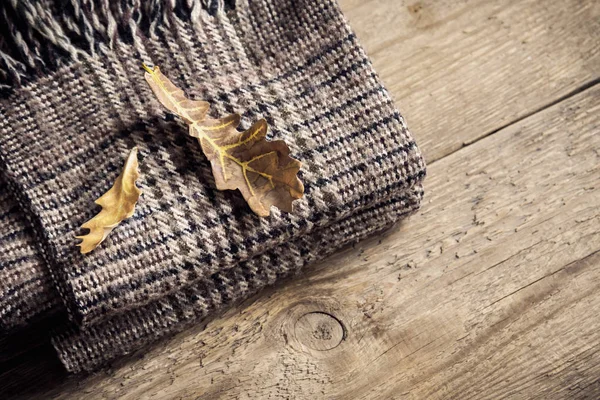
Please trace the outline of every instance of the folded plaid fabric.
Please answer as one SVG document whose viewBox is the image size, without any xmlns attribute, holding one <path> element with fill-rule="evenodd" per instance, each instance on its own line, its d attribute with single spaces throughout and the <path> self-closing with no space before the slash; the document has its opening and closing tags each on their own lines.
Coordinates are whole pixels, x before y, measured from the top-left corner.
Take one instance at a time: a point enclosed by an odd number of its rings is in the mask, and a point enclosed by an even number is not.
<svg viewBox="0 0 600 400">
<path fill-rule="evenodd" d="M 32 230 L 27 222 L 21 209 L 8 190 L 7 184 L 0 175 L 0 184 L 3 189 L 0 195 L 0 333 L 10 332 L 49 315 L 61 306 L 60 298 L 54 289 L 51 277 L 35 244 Z"/>
<path fill-rule="evenodd" d="M 57 328 L 52 341 L 69 371 L 89 370 L 178 330 L 291 274 L 347 244 L 387 226 L 419 208 L 425 167 L 419 152 L 402 119 L 334 2 L 318 0 L 209 1 L 137 2 L 98 0 L 86 3 L 46 0 L 2 5 L 4 18 L 11 18 L 15 25 L 2 47 L 4 97 L 0 107 L 0 157 L 5 190 L 0 199 L 2 249 L 0 325 L 6 332 L 53 313 L 68 313 L 71 323 Z M 305 197 L 295 202 L 293 214 L 273 209 L 270 217 L 260 218 L 251 212 L 238 191 L 216 191 L 211 169 L 196 140 L 187 135 L 186 125 L 161 107 L 144 80 L 140 61 L 156 65 L 192 98 L 209 101 L 213 118 L 236 112 L 243 116 L 241 129 L 262 117 L 269 121 L 269 139 L 283 139 L 303 165 L 300 175 L 305 187 Z M 81 256 L 74 237 L 80 226 L 98 211 L 92 202 L 111 186 L 132 146 L 141 149 L 139 186 L 143 192 L 133 217 L 125 221 L 93 252 Z"/>
</svg>

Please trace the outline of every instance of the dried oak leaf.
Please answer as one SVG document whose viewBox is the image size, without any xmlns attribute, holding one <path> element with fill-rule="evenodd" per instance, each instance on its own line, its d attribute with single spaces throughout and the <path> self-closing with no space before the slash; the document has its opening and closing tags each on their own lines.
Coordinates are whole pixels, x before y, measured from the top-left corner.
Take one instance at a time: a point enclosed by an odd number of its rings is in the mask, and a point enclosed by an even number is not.
<svg viewBox="0 0 600 400">
<path fill-rule="evenodd" d="M 135 183 L 139 176 L 137 154 L 138 150 L 135 146 L 131 151 L 127 159 L 122 171 L 111 188 L 103 195 L 94 202 L 103 208 L 98 214 L 80 227 L 89 229 L 89 233 L 83 236 L 76 237 L 83 240 L 78 245 L 82 254 L 88 253 L 96 248 L 121 221 L 132 216 L 134 212 L 135 205 L 139 198 L 141 191 Z"/>
<path fill-rule="evenodd" d="M 272 141 L 266 140 L 267 124 L 264 119 L 259 120 L 246 131 L 241 132 L 236 129 L 240 122 L 240 115 L 235 114 L 219 119 L 207 119 L 209 104 L 204 101 L 197 101 L 186 98 L 183 90 L 179 89 L 166 77 L 161 72 L 157 65 L 152 69 L 144 65 L 146 71 L 145 78 L 158 99 L 168 110 L 182 118 L 189 126 L 189 134 L 199 140 L 204 153 L 211 163 L 217 189 L 222 190 L 239 190 L 253 211 L 260 216 L 268 216 L 272 205 L 288 212 L 292 212 L 292 202 L 302 197 L 305 189 L 297 176 L 302 163 L 289 156 L 290 151 L 286 143 L 280 140 Z"/>
</svg>

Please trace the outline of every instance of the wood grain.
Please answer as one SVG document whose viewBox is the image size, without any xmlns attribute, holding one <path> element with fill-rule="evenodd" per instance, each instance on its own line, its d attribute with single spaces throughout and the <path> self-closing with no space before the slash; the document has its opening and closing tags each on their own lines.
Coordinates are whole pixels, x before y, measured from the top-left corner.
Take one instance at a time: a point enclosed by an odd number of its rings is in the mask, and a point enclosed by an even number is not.
<svg viewBox="0 0 600 400">
<path fill-rule="evenodd" d="M 302 277 L 267 291 L 208 323 L 185 332 L 84 379 L 76 376 L 37 392 L 34 398 L 150 398 L 255 399 L 274 398 L 315 399 L 529 399 L 600 398 L 600 194 L 600 44 L 600 2 L 568 0 L 562 2 L 447 0 L 398 1 L 386 0 L 341 0 L 341 5 L 402 111 L 430 163 L 422 212 L 393 230 L 340 253 L 307 271 Z M 41 371 L 39 380 L 51 380 L 52 374 Z M 34 382 L 28 365 L 24 382 Z"/>
<path fill-rule="evenodd" d="M 383 237 L 372 239 L 323 262 L 300 279 L 270 291 L 212 321 L 204 332 L 199 327 L 184 333 L 143 355 L 142 359 L 126 361 L 75 386 L 72 382 L 54 391 L 58 398 L 73 398 L 85 392 L 86 398 L 138 399 L 152 392 L 155 398 L 187 398 L 226 399 L 267 398 L 406 399 L 593 398 L 600 395 L 600 317 L 600 198 L 597 185 L 600 174 L 600 84 L 442 159 L 431 167 L 424 211 Z"/>
<path fill-rule="evenodd" d="M 517 0 L 490 1 L 486 0 L 431 0 L 409 1 L 375 0 L 365 1 L 341 0 L 342 8 L 373 61 L 376 69 L 400 107 L 428 160 L 436 160 L 508 124 L 533 113 L 598 78 L 600 67 L 600 2 L 572 0 L 561 1 Z"/>
</svg>

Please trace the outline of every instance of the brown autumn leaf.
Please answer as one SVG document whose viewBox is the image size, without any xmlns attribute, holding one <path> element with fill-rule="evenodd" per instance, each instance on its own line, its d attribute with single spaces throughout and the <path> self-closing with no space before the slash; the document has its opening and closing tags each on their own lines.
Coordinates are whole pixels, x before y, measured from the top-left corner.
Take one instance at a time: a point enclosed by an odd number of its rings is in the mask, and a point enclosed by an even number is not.
<svg viewBox="0 0 600 400">
<path fill-rule="evenodd" d="M 146 71 L 145 78 L 158 99 L 168 110 L 182 118 L 189 126 L 189 134 L 198 138 L 204 153 L 211 163 L 217 189 L 222 190 L 239 190 L 253 211 L 260 216 L 268 216 L 272 205 L 288 212 L 292 212 L 292 202 L 302 197 L 305 188 L 297 176 L 301 163 L 289 155 L 290 151 L 286 143 L 280 140 L 272 141 L 266 140 L 267 124 L 264 118 L 258 121 L 246 131 L 241 132 L 237 130 L 241 118 L 237 113 L 220 119 L 206 119 L 209 105 L 206 101 L 197 101 L 186 98 L 183 90 L 179 89 L 166 77 L 161 72 L 157 65 L 152 69 L 144 65 Z"/>
<path fill-rule="evenodd" d="M 141 192 L 135 183 L 139 176 L 137 154 L 138 149 L 135 146 L 131 151 L 127 159 L 122 171 L 111 188 L 103 195 L 94 202 L 103 208 L 98 214 L 80 227 L 89 229 L 89 233 L 85 235 L 76 237 L 83 240 L 78 245 L 82 254 L 88 253 L 97 247 L 121 221 L 133 215 L 135 206 Z"/>
</svg>

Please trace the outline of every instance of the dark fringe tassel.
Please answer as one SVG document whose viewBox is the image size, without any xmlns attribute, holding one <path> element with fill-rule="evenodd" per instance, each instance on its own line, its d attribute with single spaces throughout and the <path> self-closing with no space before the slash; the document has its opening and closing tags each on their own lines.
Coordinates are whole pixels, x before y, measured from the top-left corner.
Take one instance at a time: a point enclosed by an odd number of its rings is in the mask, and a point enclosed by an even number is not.
<svg viewBox="0 0 600 400">
<path fill-rule="evenodd" d="M 168 23 L 168 15 L 174 15 L 186 22 L 197 22 L 199 9 L 214 16 L 235 8 L 236 0 L 52 0 L 5 0 L 0 2 L 0 89 L 4 96 L 13 89 L 39 77 L 44 76 L 71 61 L 77 61 L 80 54 L 95 55 L 101 54 L 103 48 L 112 49 L 117 42 L 132 43 L 139 35 L 148 36 L 155 35 L 159 26 Z"/>
</svg>

